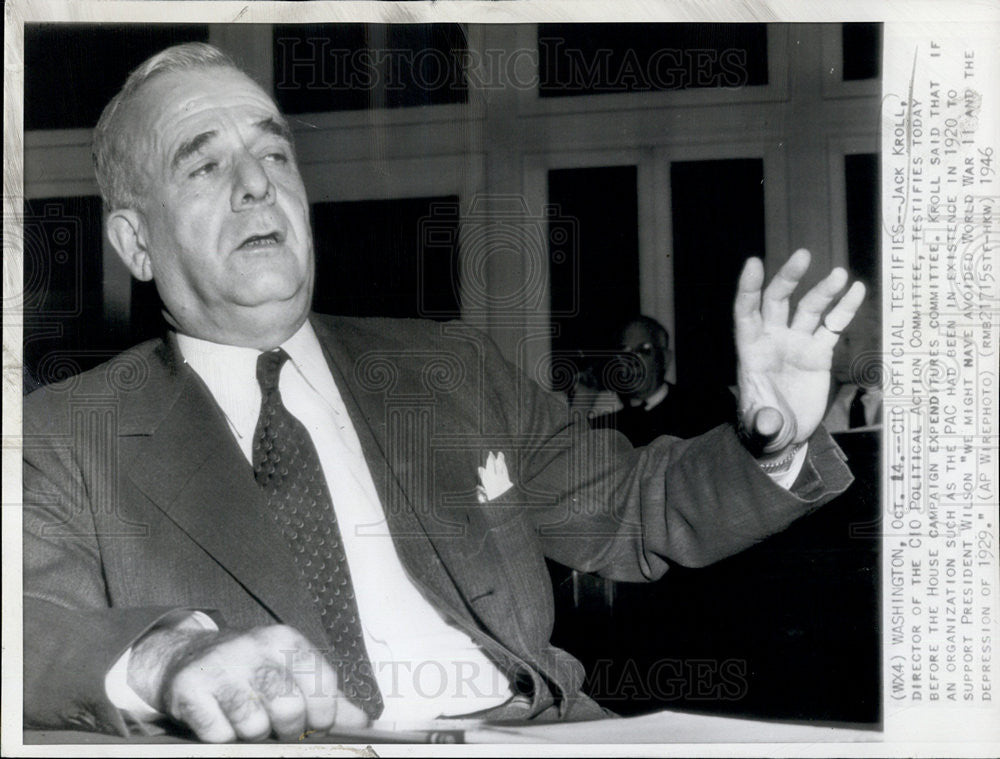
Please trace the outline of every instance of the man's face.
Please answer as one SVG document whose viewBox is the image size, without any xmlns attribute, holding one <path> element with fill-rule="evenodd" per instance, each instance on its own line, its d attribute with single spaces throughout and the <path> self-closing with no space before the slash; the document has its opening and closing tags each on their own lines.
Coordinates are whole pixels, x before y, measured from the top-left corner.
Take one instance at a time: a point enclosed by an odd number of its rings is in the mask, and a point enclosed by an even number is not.
<svg viewBox="0 0 1000 759">
<path fill-rule="evenodd" d="M 634 366 L 639 373 L 629 385 L 627 391 L 619 394 L 629 399 L 644 399 L 653 393 L 660 385 L 665 369 L 666 358 L 651 332 L 641 323 L 628 324 L 621 334 L 619 348 L 624 354 L 631 354 L 630 367 Z"/>
<path fill-rule="evenodd" d="M 127 118 L 137 135 L 142 206 L 136 215 L 137 243 L 148 257 L 149 271 L 172 319 L 182 331 L 211 341 L 260 347 L 289 336 L 305 320 L 311 300 L 314 271 L 308 200 L 293 154 L 286 123 L 269 96 L 240 71 L 215 67 L 163 74 L 146 84 Z"/>
</svg>

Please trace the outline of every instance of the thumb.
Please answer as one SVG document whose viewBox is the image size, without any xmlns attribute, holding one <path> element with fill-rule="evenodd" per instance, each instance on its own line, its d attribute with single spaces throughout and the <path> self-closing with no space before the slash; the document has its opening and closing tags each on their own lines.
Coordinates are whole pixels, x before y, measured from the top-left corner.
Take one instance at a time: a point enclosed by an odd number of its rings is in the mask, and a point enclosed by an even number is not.
<svg viewBox="0 0 1000 759">
<path fill-rule="evenodd" d="M 793 442 L 796 434 L 796 425 L 794 415 L 790 413 L 784 413 L 779 409 L 772 406 L 764 406 L 753 412 L 748 424 L 745 419 L 741 425 L 744 432 L 744 444 L 755 457 L 776 453 L 782 450 Z"/>
</svg>

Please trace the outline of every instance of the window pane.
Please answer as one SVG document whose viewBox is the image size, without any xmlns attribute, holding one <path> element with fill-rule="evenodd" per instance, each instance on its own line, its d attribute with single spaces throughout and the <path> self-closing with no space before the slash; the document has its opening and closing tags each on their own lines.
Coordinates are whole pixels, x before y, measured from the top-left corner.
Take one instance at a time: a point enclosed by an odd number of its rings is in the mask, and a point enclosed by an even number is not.
<svg viewBox="0 0 1000 759">
<path fill-rule="evenodd" d="M 761 159 L 724 160 L 676 162 L 671 165 L 671 183 L 675 280 L 676 360 L 678 383 L 710 387 L 735 383 L 735 346 L 732 333 L 732 304 L 739 272 L 746 257 L 763 256 L 765 248 L 764 224 L 763 164 Z"/>
<path fill-rule="evenodd" d="M 880 190 L 877 154 L 845 155 L 846 212 L 847 217 L 848 262 L 853 274 L 862 278 L 872 287 L 879 284 L 880 238 L 878 223 L 878 214 L 880 199 Z"/>
<path fill-rule="evenodd" d="M 575 352 L 604 351 L 612 348 L 615 329 L 639 312 L 639 289 L 637 171 L 635 166 L 552 170 L 548 176 L 549 203 L 555 205 L 561 226 L 577 238 L 567 247 L 554 232 L 549 234 L 551 306 L 552 320 L 559 330 L 552 340 L 553 351 L 576 364 L 581 372 L 592 362 L 585 354 L 573 359 Z M 598 366 L 595 374 L 598 379 L 602 373 Z M 560 386 L 553 376 L 554 387 Z"/>
<path fill-rule="evenodd" d="M 24 129 L 93 128 L 103 108 L 122 86 L 131 70 L 155 53 L 171 45 L 191 41 L 207 41 L 209 28 L 205 25 L 101 24 L 28 24 L 24 28 L 25 54 Z"/>
<path fill-rule="evenodd" d="M 312 308 L 319 312 L 344 315 L 412 318 L 427 317 L 443 320 L 459 318 L 458 239 L 458 213 L 442 213 L 441 209 L 458 209 L 458 196 L 317 203 L 312 206 L 317 278 Z M 433 235 L 427 228 L 433 225 Z"/>
<path fill-rule="evenodd" d="M 541 24 L 538 29 L 540 97 L 559 97 L 624 92 L 675 90 L 697 88 L 734 87 L 768 84 L 766 24 Z"/>
<path fill-rule="evenodd" d="M 162 335 L 167 326 L 163 316 L 164 307 L 154 281 L 142 281 L 131 278 L 129 329 L 132 338 L 131 343 L 137 343 Z"/>
<path fill-rule="evenodd" d="M 461 26 L 454 24 L 383 25 L 365 24 L 313 24 L 309 25 L 275 25 L 274 30 L 274 79 L 278 105 L 287 114 L 332 111 L 357 110 L 383 107 L 392 108 L 465 102 L 467 98 L 465 77 L 462 63 L 467 46 Z"/>
<path fill-rule="evenodd" d="M 844 81 L 870 79 L 879 77 L 881 68 L 881 41 L 882 25 L 878 23 L 842 23 L 843 55 L 842 67 Z"/>
<path fill-rule="evenodd" d="M 89 368 L 109 358 L 121 347 L 109 343 L 110 338 L 102 328 L 102 219 L 100 198 L 93 196 L 36 199 L 24 202 L 23 251 L 24 289 L 23 309 L 24 327 L 24 367 L 36 384 L 46 384 Z"/>
</svg>

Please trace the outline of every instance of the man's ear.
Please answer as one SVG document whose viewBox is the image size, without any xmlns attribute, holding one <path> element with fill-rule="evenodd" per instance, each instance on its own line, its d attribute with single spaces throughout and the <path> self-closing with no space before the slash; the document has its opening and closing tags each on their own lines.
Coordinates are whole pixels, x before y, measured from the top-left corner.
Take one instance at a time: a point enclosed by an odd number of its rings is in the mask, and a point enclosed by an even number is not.
<svg viewBox="0 0 1000 759">
<path fill-rule="evenodd" d="M 141 213 L 134 209 L 119 209 L 110 213 L 106 221 L 106 231 L 111 244 L 133 277 L 144 282 L 153 279 L 153 271 L 148 249 L 145 221 Z"/>
</svg>

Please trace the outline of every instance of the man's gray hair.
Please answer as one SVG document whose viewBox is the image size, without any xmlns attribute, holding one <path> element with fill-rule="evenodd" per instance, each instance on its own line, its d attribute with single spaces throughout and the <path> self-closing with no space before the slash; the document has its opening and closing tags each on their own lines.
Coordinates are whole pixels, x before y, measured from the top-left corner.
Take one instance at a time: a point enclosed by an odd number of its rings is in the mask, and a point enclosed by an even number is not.
<svg viewBox="0 0 1000 759">
<path fill-rule="evenodd" d="M 92 153 L 97 181 L 107 210 L 140 207 L 143 188 L 139 186 L 137 136 L 125 127 L 126 117 L 137 95 L 144 85 L 157 76 L 168 72 L 203 68 L 224 67 L 242 71 L 227 54 L 211 45 L 199 41 L 172 46 L 158 53 L 145 61 L 130 74 L 122 88 L 104 109 L 94 132 Z"/>
</svg>

